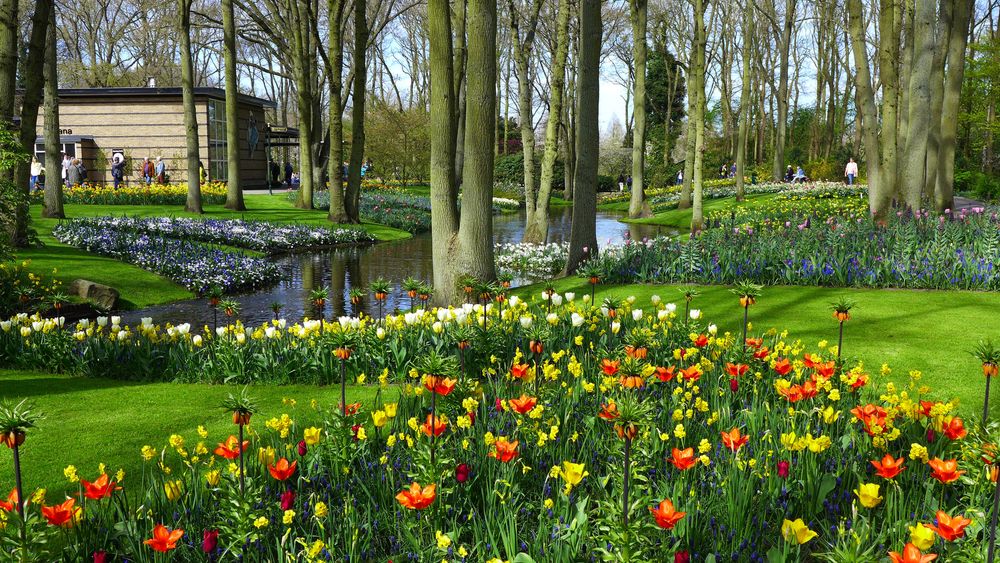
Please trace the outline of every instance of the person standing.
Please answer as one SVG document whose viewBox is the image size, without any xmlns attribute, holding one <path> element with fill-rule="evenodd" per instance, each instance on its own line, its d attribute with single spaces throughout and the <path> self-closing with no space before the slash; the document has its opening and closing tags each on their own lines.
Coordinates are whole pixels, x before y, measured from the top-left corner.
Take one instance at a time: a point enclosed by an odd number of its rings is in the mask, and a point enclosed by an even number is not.
<svg viewBox="0 0 1000 563">
<path fill-rule="evenodd" d="M 31 162 L 30 167 L 30 171 L 29 190 L 34 191 L 38 183 L 39 176 L 40 176 L 42 171 L 42 167 L 41 163 L 37 159 L 37 157 L 33 156 Z"/>
<path fill-rule="evenodd" d="M 145 182 L 148 186 L 152 183 L 155 172 L 154 167 L 152 163 L 149 159 L 149 157 L 144 157 L 142 167 L 142 174 Z"/>
<path fill-rule="evenodd" d="M 676 185 L 682 185 L 683 183 L 683 169 L 681 169 L 678 173 L 676 181 Z"/>
<path fill-rule="evenodd" d="M 847 164 L 845 168 L 845 176 L 846 176 L 848 185 L 853 185 L 855 180 L 858 175 L 858 166 L 853 158 L 849 158 L 849 162 Z"/>
<path fill-rule="evenodd" d="M 617 181 L 619 187 L 619 191 L 624 191 L 625 183 L 625 179 L 623 174 L 619 174 Z"/>
<path fill-rule="evenodd" d="M 292 185 L 293 168 L 291 163 L 286 161 L 284 169 L 285 182 L 288 188 L 290 189 Z"/>
<path fill-rule="evenodd" d="M 633 184 L 633 179 L 631 175 L 626 176 L 626 187 L 630 192 Z"/>
<path fill-rule="evenodd" d="M 115 189 L 119 189 L 124 177 L 124 159 L 117 154 L 112 160 L 111 172 Z"/>
<path fill-rule="evenodd" d="M 736 173 L 737 171 L 735 162 L 731 164 L 729 171 L 729 176 L 730 178 L 734 178 L 736 177 Z"/>
<path fill-rule="evenodd" d="M 158 155 L 157 160 L 155 167 L 155 171 L 157 183 L 162 184 L 166 184 L 166 165 L 162 157 Z"/>
<path fill-rule="evenodd" d="M 81 167 L 80 160 L 76 159 L 70 160 L 70 164 L 66 171 L 66 186 L 73 187 L 80 185 L 83 181 L 83 177 Z"/>
<path fill-rule="evenodd" d="M 68 154 L 64 153 L 63 154 L 62 169 L 61 173 L 62 179 L 65 185 L 65 181 L 66 183 L 69 168 L 72 166 L 72 158 Z"/>
</svg>

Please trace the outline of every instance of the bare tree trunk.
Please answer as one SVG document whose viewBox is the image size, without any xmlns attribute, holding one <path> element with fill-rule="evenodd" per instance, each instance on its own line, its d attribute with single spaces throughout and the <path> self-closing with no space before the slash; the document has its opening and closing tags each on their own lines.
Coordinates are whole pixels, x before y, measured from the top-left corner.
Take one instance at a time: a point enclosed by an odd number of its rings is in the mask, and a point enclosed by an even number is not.
<svg viewBox="0 0 1000 563">
<path fill-rule="evenodd" d="M 311 75 L 314 64 L 315 50 L 312 43 L 310 27 L 311 7 L 308 0 L 289 0 L 288 4 L 291 9 L 290 25 L 292 49 L 292 59 L 298 116 L 299 174 L 300 181 L 296 206 L 305 209 L 313 209 L 314 184 L 313 169 L 313 140 L 315 135 L 313 113 L 313 99 L 315 95 Z"/>
<path fill-rule="evenodd" d="M 181 67 L 182 101 L 184 109 L 185 136 L 186 140 L 188 189 L 185 210 L 192 213 L 203 213 L 201 200 L 200 179 L 200 148 L 196 106 L 194 96 L 194 76 L 190 37 L 191 27 L 191 0 L 178 0 L 178 13 L 181 59 Z"/>
<path fill-rule="evenodd" d="M 935 0 L 916 0 L 914 16 L 914 41 L 913 60 L 909 86 L 908 128 L 905 145 L 903 174 L 905 199 L 908 207 L 915 211 L 921 209 L 921 198 L 925 184 L 927 141 L 927 133 L 930 123 L 930 82 L 934 56 L 934 36 Z"/>
<path fill-rule="evenodd" d="M 61 172 L 61 147 L 59 126 L 57 46 L 57 34 L 55 22 L 55 8 L 49 11 L 44 70 L 44 132 L 46 179 L 44 186 L 44 200 L 42 216 L 50 218 L 65 218 Z"/>
<path fill-rule="evenodd" d="M 369 33 L 366 14 L 367 0 L 355 0 L 354 21 L 354 80 L 352 100 L 352 141 L 347 186 L 345 194 L 345 209 L 349 222 L 360 223 L 360 215 L 361 169 L 364 163 L 365 139 L 365 111 L 367 75 L 366 51 Z"/>
<path fill-rule="evenodd" d="M 878 198 L 887 200 L 885 205 L 878 201 L 872 201 L 873 210 L 883 214 L 888 208 L 888 201 L 897 193 L 897 119 L 899 83 L 898 66 L 899 42 L 902 20 L 902 9 L 898 2 L 891 0 L 881 0 L 879 20 L 880 39 L 879 52 L 879 72 L 882 85 L 881 140 L 881 162 L 879 166 Z"/>
<path fill-rule="evenodd" d="M 222 0 L 223 29 L 224 37 L 223 44 L 225 85 L 226 91 L 225 107 L 226 111 L 227 193 L 225 208 L 240 211 L 246 210 L 240 180 L 238 106 L 237 102 L 239 93 L 237 76 L 235 16 L 233 5 L 233 0 Z"/>
<path fill-rule="evenodd" d="M 736 151 L 736 201 L 744 201 L 744 184 L 746 153 L 748 140 L 751 105 L 750 101 L 752 76 L 751 64 L 752 52 L 752 39 L 754 35 L 754 10 L 746 9 L 744 15 L 741 89 L 739 113 L 738 136 Z"/>
<path fill-rule="evenodd" d="M 17 83 L 16 82 L 18 58 L 18 39 L 19 35 L 18 0 L 0 0 L 0 121 L 12 125 L 14 118 Z"/>
<path fill-rule="evenodd" d="M 698 82 L 699 78 L 695 70 L 696 64 L 695 48 L 691 48 L 688 63 L 688 86 L 687 91 L 688 105 L 685 141 L 685 158 L 682 183 L 682 188 L 678 205 L 678 209 L 686 209 L 691 207 L 691 193 L 695 162 L 696 140 L 696 126 L 694 118 L 696 110 L 697 97 L 695 93 L 698 89 L 704 87 Z"/>
<path fill-rule="evenodd" d="M 465 146 L 467 101 L 466 84 L 467 40 L 466 33 L 466 22 L 467 0 L 456 0 L 452 14 L 455 39 L 453 77 L 456 100 L 455 157 L 455 172 L 456 186 L 462 186 L 464 170 L 464 152 Z"/>
<path fill-rule="evenodd" d="M 795 9 L 797 0 L 785 0 L 785 8 L 784 23 L 781 35 L 779 74 L 779 82 L 777 96 L 777 120 L 774 144 L 774 157 L 772 172 L 775 180 L 781 180 L 784 170 L 784 158 L 788 113 L 788 74 L 789 54 L 794 28 Z"/>
<path fill-rule="evenodd" d="M 508 7 L 510 18 L 510 26 L 516 75 L 518 84 L 518 115 L 522 146 L 523 170 L 527 225 L 535 224 L 535 214 L 538 206 L 537 201 L 538 195 L 534 169 L 535 145 L 532 93 L 533 85 L 529 66 L 541 5 L 540 1 L 535 1 L 528 21 L 524 24 L 525 30 L 521 29 L 521 21 L 517 7 L 513 0 L 509 0 Z"/>
<path fill-rule="evenodd" d="M 565 274 L 574 274 L 581 264 L 597 254 L 596 225 L 596 202 L 599 131 L 598 117 L 599 111 L 600 65 L 602 35 L 601 0 L 580 0 L 580 21 L 577 81 L 577 122 L 575 182 L 574 202 L 569 251 Z"/>
<path fill-rule="evenodd" d="M 848 0 L 846 6 L 849 19 L 849 28 L 856 69 L 855 76 L 860 123 L 858 127 L 861 132 L 866 155 L 869 184 L 869 205 L 872 216 L 883 217 L 888 209 L 889 194 L 881 187 L 879 169 L 881 152 L 878 131 L 878 117 L 868 60 L 865 39 L 866 20 L 863 13 L 861 0 Z"/>
<path fill-rule="evenodd" d="M 564 185 L 563 200 L 572 201 L 574 197 L 576 154 L 576 146 L 575 142 L 576 136 L 576 83 L 575 72 L 570 72 L 569 80 L 565 89 L 564 115 L 562 127 L 560 128 L 561 146 L 564 151 Z M 577 41 L 575 37 L 570 40 L 570 49 L 576 50 Z"/>
<path fill-rule="evenodd" d="M 328 32 L 328 56 L 330 60 L 329 109 L 330 145 L 329 149 L 328 168 L 330 187 L 330 204 L 328 220 L 337 223 L 347 223 L 349 219 L 345 208 L 343 166 L 344 159 L 343 148 L 343 68 L 344 58 L 341 26 L 343 21 L 345 6 L 344 0 L 329 0 L 328 5 L 330 22 Z"/>
<path fill-rule="evenodd" d="M 974 0 L 958 0 L 955 4 L 949 41 L 947 59 L 948 64 L 941 115 L 940 146 L 938 153 L 939 167 L 935 192 L 935 205 L 938 211 L 953 207 L 954 179 L 954 163 L 960 98 L 964 74 L 967 31 L 974 8 Z"/>
<path fill-rule="evenodd" d="M 547 241 L 549 216 L 548 209 L 552 188 L 555 164 L 559 148 L 558 137 L 563 110 L 563 101 L 565 86 L 566 63 L 569 45 L 569 17 L 570 9 L 569 0 L 559 0 L 556 26 L 557 43 L 551 66 L 550 79 L 550 101 L 546 130 L 544 151 L 541 165 L 539 189 L 533 212 L 529 210 L 528 217 L 534 220 L 526 224 L 523 241 L 528 242 L 543 243 Z"/>
<path fill-rule="evenodd" d="M 939 159 L 938 155 L 940 144 L 941 122 L 940 117 L 943 109 L 945 70 L 944 66 L 948 48 L 954 9 L 954 2 L 950 0 L 942 0 L 940 4 L 939 16 L 935 33 L 935 43 L 933 61 L 930 73 L 930 114 L 927 133 L 927 142 L 925 164 L 925 180 L 923 188 L 923 195 L 933 202 L 937 178 Z"/>
<path fill-rule="evenodd" d="M 704 139 L 706 104 L 706 96 L 704 87 L 706 82 L 706 49 L 707 35 L 705 27 L 704 17 L 707 4 L 707 0 L 695 0 L 694 4 L 695 12 L 695 37 L 694 46 L 696 66 L 697 82 L 695 112 L 692 118 L 695 124 L 695 142 L 693 180 L 693 201 L 691 225 L 691 232 L 699 232 L 703 226 L 703 176 L 705 144 Z"/>
<path fill-rule="evenodd" d="M 647 0 L 629 0 L 631 23 L 633 35 L 633 53 L 635 73 L 634 88 L 634 120 L 635 124 L 632 137 L 632 180 L 629 216 L 633 218 L 651 216 L 652 212 L 645 200 L 644 180 L 645 151 L 647 132 L 646 121 L 646 73 L 648 10 Z"/>
</svg>

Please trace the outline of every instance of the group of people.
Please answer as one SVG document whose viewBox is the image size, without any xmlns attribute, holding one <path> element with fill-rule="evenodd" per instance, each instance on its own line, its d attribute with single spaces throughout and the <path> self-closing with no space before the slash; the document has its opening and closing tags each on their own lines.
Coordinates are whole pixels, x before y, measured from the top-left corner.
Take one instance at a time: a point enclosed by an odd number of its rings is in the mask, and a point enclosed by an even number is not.
<svg viewBox="0 0 1000 563">
<path fill-rule="evenodd" d="M 620 174 L 617 180 L 619 189 L 619 191 L 624 191 L 626 186 L 630 191 L 633 183 L 632 175 L 628 175 L 627 177 L 622 174 Z"/>
<path fill-rule="evenodd" d="M 79 185 L 86 182 L 88 171 L 82 161 L 63 152 L 63 159 L 61 163 L 61 177 L 64 185 L 70 187 Z M 44 186 L 46 171 L 42 164 L 36 156 L 32 156 L 30 165 L 29 188 L 32 191 L 39 191 Z"/>
<path fill-rule="evenodd" d="M 160 184 L 165 184 L 167 180 L 166 174 L 167 170 L 165 162 L 161 156 L 157 156 L 155 164 L 148 157 L 144 157 L 139 169 L 139 175 L 147 185 L 151 185 L 155 181 Z M 114 187 L 118 188 L 120 184 L 124 181 L 126 165 L 124 156 L 119 153 L 112 160 L 112 166 L 111 171 L 114 182 Z M 199 168 L 202 168 L 200 161 Z"/>
<path fill-rule="evenodd" d="M 737 170 L 736 163 L 734 162 L 730 165 L 723 163 L 719 170 L 719 178 L 722 179 L 731 178 L 735 178 Z"/>
</svg>

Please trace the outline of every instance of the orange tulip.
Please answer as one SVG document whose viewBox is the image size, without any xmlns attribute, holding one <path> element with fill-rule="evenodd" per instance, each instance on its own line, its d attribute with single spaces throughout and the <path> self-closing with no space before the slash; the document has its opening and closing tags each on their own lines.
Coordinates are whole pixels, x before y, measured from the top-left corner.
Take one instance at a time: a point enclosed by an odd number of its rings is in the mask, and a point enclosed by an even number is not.
<svg viewBox="0 0 1000 563">
<path fill-rule="evenodd" d="M 598 414 L 599 417 L 605 420 L 610 421 L 618 418 L 621 415 L 618 411 L 616 403 L 613 400 L 606 404 L 603 404 L 601 410 Z"/>
<path fill-rule="evenodd" d="M 116 485 L 114 481 L 109 482 L 108 474 L 101 474 L 93 483 L 81 479 L 81 483 L 84 488 L 84 496 L 89 499 L 94 500 L 98 500 L 111 497 L 112 493 L 122 489 Z"/>
<path fill-rule="evenodd" d="M 627 356 L 636 359 L 643 360 L 647 358 L 648 354 L 648 348 L 644 346 L 638 346 L 626 345 L 624 349 Z"/>
<path fill-rule="evenodd" d="M 405 490 L 399 493 L 395 497 L 399 504 L 405 508 L 412 510 L 420 510 L 427 507 L 432 504 L 436 497 L 436 484 L 431 484 L 421 488 L 419 483 L 413 482 L 408 490 Z"/>
<path fill-rule="evenodd" d="M 822 361 L 821 357 L 815 356 L 807 353 L 803 355 L 803 363 L 806 368 L 811 368 L 815 367 L 816 363 Z"/>
<path fill-rule="evenodd" d="M 53 506 L 43 506 L 41 510 L 44 517 L 50 525 L 61 527 L 71 527 L 80 514 L 81 509 L 75 506 L 75 499 L 70 498 L 61 504 Z"/>
<path fill-rule="evenodd" d="M 358 413 L 361 407 L 361 403 L 359 401 L 358 403 L 354 403 L 346 405 L 346 408 L 343 409 L 346 415 L 350 416 L 354 415 Z M 337 405 L 340 406 L 342 405 Z"/>
<path fill-rule="evenodd" d="M 527 394 L 523 394 L 518 398 L 513 398 L 508 400 L 508 403 L 514 411 L 520 414 L 526 414 L 532 410 L 537 404 L 537 399 L 526 395 Z"/>
<path fill-rule="evenodd" d="M 775 362 L 773 368 L 778 374 L 783 376 L 788 374 L 793 368 L 792 363 L 786 358 L 778 358 Z"/>
<path fill-rule="evenodd" d="M 225 442 L 218 444 L 218 447 L 214 451 L 215 454 L 228 460 L 232 460 L 238 458 L 241 452 L 246 450 L 249 444 L 249 441 L 243 441 L 241 446 L 237 437 L 232 435 L 230 435 Z"/>
<path fill-rule="evenodd" d="M 884 408 L 871 404 L 853 407 L 850 412 L 859 420 L 864 424 L 865 430 L 869 435 L 873 435 L 872 427 L 877 426 L 881 428 L 885 427 L 886 421 L 888 414 Z"/>
<path fill-rule="evenodd" d="M 766 346 L 762 346 L 754 352 L 753 356 L 755 359 L 762 360 L 766 359 L 770 352 Z"/>
<path fill-rule="evenodd" d="M 273 478 L 280 481 L 285 481 L 295 474 L 297 466 L 297 461 L 292 461 L 290 464 L 286 458 L 281 458 L 277 463 L 269 466 L 268 469 Z"/>
<path fill-rule="evenodd" d="M 656 377 L 663 382 L 669 382 L 674 378 L 675 374 L 675 369 L 672 365 L 668 367 L 656 367 L 655 370 Z"/>
<path fill-rule="evenodd" d="M 681 370 L 680 376 L 682 380 L 698 381 L 703 374 L 703 372 L 699 364 L 695 364 Z"/>
<path fill-rule="evenodd" d="M 726 365 L 726 371 L 729 376 L 735 378 L 743 375 L 748 372 L 749 366 L 745 364 L 734 364 L 727 362 Z"/>
<path fill-rule="evenodd" d="M 907 543 L 903 551 L 902 555 L 895 552 L 888 552 L 892 563 L 927 563 L 937 558 L 937 555 L 933 554 L 922 554 L 919 549 L 913 543 Z"/>
<path fill-rule="evenodd" d="M 745 343 L 748 347 L 756 349 L 760 347 L 763 342 L 763 338 L 746 338 Z"/>
<path fill-rule="evenodd" d="M 618 371 L 620 365 L 620 361 L 612 360 L 606 358 L 601 361 L 601 369 L 605 376 L 614 376 Z"/>
<path fill-rule="evenodd" d="M 952 483 L 958 479 L 966 471 L 957 469 L 958 465 L 956 459 L 944 460 L 936 457 L 928 461 L 928 464 L 932 470 L 931 476 L 944 484 Z"/>
<path fill-rule="evenodd" d="M 440 418 L 442 417 L 435 417 L 428 413 L 426 421 L 421 428 L 423 433 L 428 436 L 432 435 L 435 437 L 440 436 L 447 428 L 447 423 Z"/>
<path fill-rule="evenodd" d="M 876 468 L 876 474 L 885 479 L 891 480 L 900 474 L 905 468 L 903 465 L 904 458 L 895 459 L 891 454 L 886 454 L 881 461 L 875 460 L 869 462 Z"/>
<path fill-rule="evenodd" d="M 457 382 L 453 379 L 434 375 L 425 376 L 424 385 L 427 390 L 442 396 L 446 396 L 452 392 Z"/>
<path fill-rule="evenodd" d="M 672 503 L 669 499 L 664 499 L 657 508 L 649 507 L 650 512 L 652 513 L 658 526 L 664 529 L 669 530 L 675 527 L 678 522 L 686 515 L 686 513 L 676 511 Z"/>
<path fill-rule="evenodd" d="M 959 417 L 954 417 L 944 425 L 943 430 L 944 434 L 951 440 L 958 440 L 963 438 L 967 435 L 967 431 L 964 425 L 963 420 Z"/>
<path fill-rule="evenodd" d="M 4 511 L 9 512 L 13 511 L 16 507 L 18 503 L 18 496 L 16 488 L 11 490 L 7 498 L 7 501 L 0 500 L 0 510 Z"/>
<path fill-rule="evenodd" d="M 960 515 L 951 518 L 946 512 L 938 510 L 936 514 L 937 525 L 925 525 L 930 529 L 934 531 L 945 540 L 950 542 L 965 536 L 964 530 L 972 521 Z"/>
<path fill-rule="evenodd" d="M 696 465 L 697 459 L 694 454 L 693 448 L 689 447 L 683 450 L 680 450 L 672 447 L 671 458 L 667 460 L 680 470 L 683 471 L 691 468 Z"/>
<path fill-rule="evenodd" d="M 727 432 L 721 432 L 722 440 L 724 446 L 734 452 L 738 452 L 748 441 L 750 437 L 741 434 L 739 428 L 734 428 Z"/>
<path fill-rule="evenodd" d="M 709 341 L 708 337 L 704 334 L 699 334 L 694 340 L 694 346 L 698 348 L 705 347 Z"/>
<path fill-rule="evenodd" d="M 172 531 L 161 524 L 157 524 L 154 528 L 153 533 L 153 538 L 144 540 L 144 543 L 156 551 L 164 553 L 168 552 L 176 548 L 176 544 L 183 536 L 185 532 L 181 529 L 176 529 Z"/>
<path fill-rule="evenodd" d="M 512 365 L 510 372 L 511 376 L 516 379 L 527 379 L 529 375 L 530 364 L 516 363 Z"/>
<path fill-rule="evenodd" d="M 494 442 L 494 450 L 487 455 L 507 464 L 518 456 L 518 449 L 519 441 L 516 440 L 512 442 L 508 441 L 507 438 L 501 437 Z"/>
<path fill-rule="evenodd" d="M 816 374 L 825 379 L 832 377 L 835 371 L 836 365 L 835 361 L 830 360 L 832 361 L 820 363 L 815 364 L 814 369 L 816 370 Z"/>
</svg>

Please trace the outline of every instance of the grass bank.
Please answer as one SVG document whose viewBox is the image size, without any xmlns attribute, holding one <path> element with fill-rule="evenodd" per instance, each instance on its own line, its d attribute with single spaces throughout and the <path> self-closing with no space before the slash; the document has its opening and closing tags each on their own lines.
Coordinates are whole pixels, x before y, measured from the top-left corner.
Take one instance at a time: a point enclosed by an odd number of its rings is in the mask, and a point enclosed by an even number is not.
<svg viewBox="0 0 1000 563">
<path fill-rule="evenodd" d="M 95 478 L 99 463 L 106 463 L 109 472 L 125 469 L 126 481 L 141 471 L 140 449 L 145 445 L 161 448 L 171 434 L 181 434 L 192 447 L 200 440 L 196 429 L 202 424 L 209 433 L 205 443 L 210 450 L 236 430 L 232 421 L 220 408 L 220 403 L 235 387 L 199 384 L 140 383 L 0 369 L 0 400 L 28 398 L 47 416 L 30 434 L 22 450 L 26 489 L 45 488 L 57 498 L 60 492 L 75 488 L 64 480 L 63 470 L 67 465 L 74 464 L 84 477 Z M 257 398 L 260 409 L 251 426 L 261 427 L 268 418 L 287 413 L 293 418 L 307 422 L 318 419 L 310 404 L 314 398 L 323 408 L 339 404 L 339 386 L 319 387 L 305 385 L 251 387 L 250 394 Z M 3 497 L 13 487 L 12 458 L 5 447 L 0 457 L 0 491 Z M 350 386 L 348 390 L 348 402 L 373 403 L 377 387 Z M 294 399 L 297 405 L 283 404 L 283 399 Z"/>
<path fill-rule="evenodd" d="M 652 217 L 636 219 L 622 219 L 623 222 L 630 223 L 655 225 L 676 228 L 690 231 L 692 208 L 682 209 L 673 208 L 669 210 L 656 213 Z M 727 212 L 731 210 L 756 203 L 761 203 L 776 198 L 778 194 L 749 194 L 743 202 L 738 202 L 732 197 L 705 200 L 703 204 L 703 215 L 707 218 L 710 213 L 717 212 Z M 619 211 L 628 212 L 628 202 L 619 202 L 600 206 L 600 210 Z"/>
<path fill-rule="evenodd" d="M 18 251 L 17 259 L 31 261 L 31 271 L 47 276 L 52 276 L 66 284 L 79 277 L 114 287 L 121 293 L 124 308 L 138 308 L 190 298 L 193 294 L 181 286 L 167 279 L 121 261 L 95 255 L 59 242 L 50 234 L 59 220 L 41 218 L 41 206 L 32 205 L 32 224 L 45 246 Z M 71 204 L 65 206 L 67 218 L 102 216 L 109 215 L 120 216 L 124 215 L 146 217 L 168 216 L 181 217 L 199 217 L 209 219 L 241 219 L 323 226 L 336 226 L 327 220 L 326 211 L 297 209 L 283 194 L 272 195 L 245 195 L 248 211 L 236 212 L 226 209 L 221 205 L 205 205 L 203 215 L 187 213 L 180 207 L 161 205 L 128 206 L 124 205 L 93 205 Z M 404 239 L 412 236 L 404 231 L 381 225 L 368 223 L 360 226 L 381 241 Z"/>
<path fill-rule="evenodd" d="M 875 384 L 883 385 L 887 381 L 878 376 L 883 362 L 893 368 L 887 380 L 905 386 L 910 370 L 920 370 L 934 397 L 943 400 L 958 398 L 963 415 L 974 421 L 981 417 L 985 385 L 978 363 L 969 353 L 981 338 L 1000 341 L 1000 327 L 996 322 L 996 311 L 1000 309 L 1000 294 L 987 292 L 851 289 L 812 287 L 768 287 L 750 313 L 753 331 L 759 333 L 771 328 L 789 331 L 791 337 L 799 339 L 813 350 L 822 339 L 835 346 L 837 338 L 837 323 L 832 317 L 831 303 L 844 295 L 857 303 L 845 330 L 844 355 L 863 361 Z M 691 306 L 703 312 L 705 320 L 717 324 L 720 331 L 738 332 L 742 325 L 742 310 L 727 286 L 627 285 L 623 286 L 597 286 L 597 301 L 609 296 L 624 298 L 634 294 L 641 307 L 650 310 L 649 299 L 654 294 L 683 308 L 682 290 L 694 286 L 700 293 Z M 590 286 L 580 278 L 567 278 L 554 283 L 559 292 L 573 291 L 580 297 L 590 293 Z M 515 291 L 524 297 L 540 295 L 543 286 L 537 285 Z M 991 416 L 1000 416 L 1000 399 L 991 401 Z"/>
</svg>

